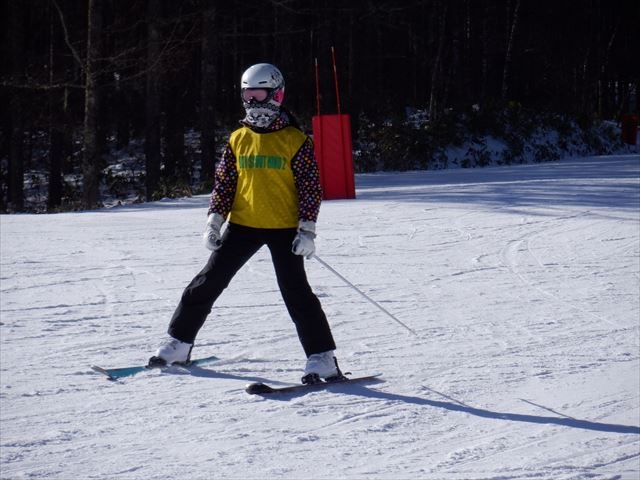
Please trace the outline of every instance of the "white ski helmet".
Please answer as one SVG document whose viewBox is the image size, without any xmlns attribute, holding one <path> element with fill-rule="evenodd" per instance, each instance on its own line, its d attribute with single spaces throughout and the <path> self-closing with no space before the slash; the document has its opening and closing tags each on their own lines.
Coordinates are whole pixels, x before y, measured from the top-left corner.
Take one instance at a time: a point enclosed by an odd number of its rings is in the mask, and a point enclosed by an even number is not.
<svg viewBox="0 0 640 480">
<path fill-rule="evenodd" d="M 245 121 L 254 126 L 260 127 L 264 128 L 271 124 L 274 119 L 278 117 L 284 97 L 285 82 L 282 74 L 279 69 L 272 65 L 267 63 L 261 63 L 249 67 L 243 74 L 241 78 L 241 95 L 246 114 Z"/>
</svg>

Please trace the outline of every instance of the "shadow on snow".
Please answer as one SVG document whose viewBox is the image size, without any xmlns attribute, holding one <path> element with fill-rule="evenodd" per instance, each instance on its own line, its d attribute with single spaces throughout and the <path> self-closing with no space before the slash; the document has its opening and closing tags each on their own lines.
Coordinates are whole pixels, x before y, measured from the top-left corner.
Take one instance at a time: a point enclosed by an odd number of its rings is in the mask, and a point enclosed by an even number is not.
<svg viewBox="0 0 640 480">
<path fill-rule="evenodd" d="M 573 161 L 567 160 L 542 164 L 450 170 L 378 173 L 358 175 L 356 180 L 357 190 L 357 199 L 379 201 L 399 201 L 421 203 L 473 203 L 504 207 L 568 205 L 588 207 L 616 207 L 636 210 L 640 205 L 640 155 L 595 157 Z"/>
<path fill-rule="evenodd" d="M 455 412 L 463 413 L 477 417 L 489 419 L 534 424 L 547 424 L 603 432 L 627 434 L 640 434 L 640 427 L 616 424 L 589 421 L 566 416 L 541 416 L 493 411 L 486 409 L 472 407 L 426 387 L 425 389 L 446 397 L 450 401 L 441 401 L 418 397 L 394 394 L 371 389 L 365 386 L 352 384 L 337 384 L 326 387 L 333 392 L 338 393 L 361 396 L 369 398 L 442 409 Z M 268 399 L 286 400 L 309 393 L 305 391 L 278 395 L 270 395 Z"/>
</svg>

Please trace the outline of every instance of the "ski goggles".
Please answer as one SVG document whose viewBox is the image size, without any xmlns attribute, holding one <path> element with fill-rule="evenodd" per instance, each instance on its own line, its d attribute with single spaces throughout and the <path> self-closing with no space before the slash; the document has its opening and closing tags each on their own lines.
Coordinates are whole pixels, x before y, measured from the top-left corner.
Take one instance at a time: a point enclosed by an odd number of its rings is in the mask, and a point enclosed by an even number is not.
<svg viewBox="0 0 640 480">
<path fill-rule="evenodd" d="M 284 95 L 284 87 L 274 89 L 272 88 L 244 88 L 241 93 L 242 99 L 245 103 L 250 103 L 254 101 L 258 103 L 262 103 L 271 100 L 273 100 L 279 104 L 283 103 Z"/>
<path fill-rule="evenodd" d="M 242 90 L 242 100 L 248 103 L 252 100 L 254 100 L 257 102 L 263 102 L 268 99 L 273 90 L 274 89 L 258 88 L 246 88 Z"/>
</svg>

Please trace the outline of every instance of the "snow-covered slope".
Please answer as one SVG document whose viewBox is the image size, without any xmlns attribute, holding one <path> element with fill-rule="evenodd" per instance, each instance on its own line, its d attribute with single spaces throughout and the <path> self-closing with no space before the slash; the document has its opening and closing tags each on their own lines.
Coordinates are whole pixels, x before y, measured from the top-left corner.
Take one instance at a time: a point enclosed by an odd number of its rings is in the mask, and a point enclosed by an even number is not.
<svg viewBox="0 0 640 480">
<path fill-rule="evenodd" d="M 319 220 L 318 255 L 411 329 L 415 335 L 388 317 L 316 261 L 308 261 L 308 275 L 332 323 L 342 367 L 357 374 L 383 372 L 384 383 L 332 387 L 330 391 L 267 398 L 246 395 L 243 389 L 248 381 L 295 382 L 300 378 L 304 357 L 277 289 L 268 253 L 262 249 L 232 281 L 199 336 L 193 356 L 218 355 L 223 361 L 188 373 L 151 371 L 114 383 L 88 369 L 90 365 L 119 366 L 144 363 L 157 346 L 183 288 L 208 257 L 199 240 L 206 214 L 207 196 L 80 213 L 1 216 L 0 478 L 117 479 L 424 479 L 639 479 L 640 472 L 640 155 L 577 159 L 515 167 L 357 176 L 357 199 L 324 202 Z"/>
</svg>

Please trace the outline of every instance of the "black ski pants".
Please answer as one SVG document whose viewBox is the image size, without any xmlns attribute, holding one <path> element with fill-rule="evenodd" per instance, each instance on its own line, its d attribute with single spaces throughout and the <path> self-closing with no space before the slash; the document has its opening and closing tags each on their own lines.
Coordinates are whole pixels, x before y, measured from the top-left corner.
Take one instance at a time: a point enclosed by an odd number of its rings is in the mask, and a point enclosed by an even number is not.
<svg viewBox="0 0 640 480">
<path fill-rule="evenodd" d="M 299 339 L 307 356 L 336 348 L 328 322 L 318 299 L 311 289 L 306 276 L 303 257 L 290 252 L 297 229 L 259 229 L 246 227 L 230 223 L 223 234 L 221 247 L 212 253 L 206 265 L 193 279 L 184 291 L 170 323 L 168 332 L 172 337 L 187 343 L 193 343 L 198 333 L 212 309 L 214 303 L 240 268 L 265 244 L 270 251 L 278 284 L 287 309 L 295 325 Z"/>
</svg>

